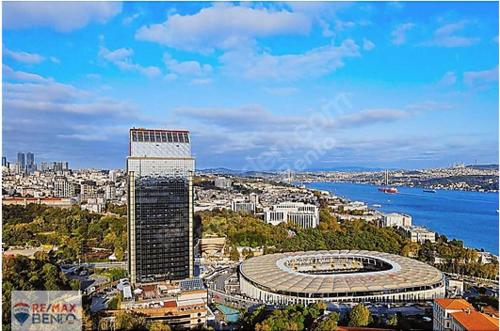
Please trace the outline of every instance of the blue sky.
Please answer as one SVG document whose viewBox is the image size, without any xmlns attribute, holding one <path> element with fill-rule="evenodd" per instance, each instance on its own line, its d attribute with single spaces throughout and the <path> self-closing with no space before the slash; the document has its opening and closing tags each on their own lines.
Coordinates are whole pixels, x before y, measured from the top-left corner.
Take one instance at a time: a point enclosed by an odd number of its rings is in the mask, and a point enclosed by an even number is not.
<svg viewBox="0 0 500 331">
<path fill-rule="evenodd" d="M 123 168 L 128 150 L 128 131 L 129 127 L 185 128 L 190 130 L 198 168 L 221 167 L 240 169 L 322 169 L 346 166 L 418 168 L 450 165 L 455 162 L 498 163 L 498 2 L 430 2 L 329 2 L 204 3 L 116 2 L 3 2 L 3 154 L 12 162 L 18 151 L 34 151 L 37 162 L 67 160 L 72 167 Z"/>
</svg>

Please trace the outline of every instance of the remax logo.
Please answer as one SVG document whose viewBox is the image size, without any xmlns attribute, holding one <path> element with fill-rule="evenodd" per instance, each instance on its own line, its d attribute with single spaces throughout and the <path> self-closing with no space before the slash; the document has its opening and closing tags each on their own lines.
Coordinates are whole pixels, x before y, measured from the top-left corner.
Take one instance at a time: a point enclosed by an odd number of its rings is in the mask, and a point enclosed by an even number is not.
<svg viewBox="0 0 500 331">
<path fill-rule="evenodd" d="M 17 302 L 13 307 L 14 316 L 17 321 L 22 325 L 23 325 L 30 316 L 30 305 L 26 303 L 22 302 Z"/>
</svg>

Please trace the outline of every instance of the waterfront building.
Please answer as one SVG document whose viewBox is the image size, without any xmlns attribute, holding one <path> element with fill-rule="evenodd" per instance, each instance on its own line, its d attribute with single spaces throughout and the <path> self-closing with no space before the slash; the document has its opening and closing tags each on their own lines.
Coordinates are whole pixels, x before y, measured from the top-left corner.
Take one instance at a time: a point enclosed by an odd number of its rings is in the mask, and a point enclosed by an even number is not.
<svg viewBox="0 0 500 331">
<path fill-rule="evenodd" d="M 357 250 L 335 251 L 321 251 L 291 252 L 265 255 L 245 260 L 239 267 L 240 291 L 245 295 L 266 304 L 309 304 L 320 301 L 333 302 L 400 302 L 426 300 L 445 297 L 445 279 L 443 273 L 437 269 L 425 263 L 405 257 L 380 252 Z"/>
<path fill-rule="evenodd" d="M 285 222 L 292 222 L 304 228 L 314 228 L 318 226 L 319 222 L 319 210 L 317 206 L 300 202 L 285 202 L 274 205 L 270 208 L 264 208 L 264 221 L 269 224 L 276 225 Z"/>
<path fill-rule="evenodd" d="M 383 227 L 411 227 L 412 225 L 412 217 L 408 215 L 404 214 L 394 213 L 391 213 L 387 214 L 383 214 L 381 219 L 380 222 L 380 226 Z"/>
<path fill-rule="evenodd" d="M 423 244 L 427 240 L 434 244 L 436 237 L 436 233 L 425 228 L 421 227 L 411 226 L 413 227 L 404 228 L 405 232 L 412 242 L 417 242 Z"/>
<path fill-rule="evenodd" d="M 231 206 L 232 211 L 237 212 L 243 212 L 253 214 L 255 213 L 255 204 L 251 202 L 239 201 L 234 201 L 233 199 Z"/>
<path fill-rule="evenodd" d="M 217 177 L 214 181 L 215 188 L 216 187 L 223 189 L 230 189 L 232 185 L 232 183 L 231 179 L 223 177 Z"/>
<path fill-rule="evenodd" d="M 191 148 L 189 132 L 185 130 L 153 130 L 132 128 L 130 132 L 129 143 L 129 155 L 127 159 L 128 191 L 128 247 L 129 251 L 128 268 L 132 284 L 166 280 L 178 280 L 192 277 L 194 265 L 193 224 L 193 189 L 194 159 L 191 155 Z"/>
</svg>

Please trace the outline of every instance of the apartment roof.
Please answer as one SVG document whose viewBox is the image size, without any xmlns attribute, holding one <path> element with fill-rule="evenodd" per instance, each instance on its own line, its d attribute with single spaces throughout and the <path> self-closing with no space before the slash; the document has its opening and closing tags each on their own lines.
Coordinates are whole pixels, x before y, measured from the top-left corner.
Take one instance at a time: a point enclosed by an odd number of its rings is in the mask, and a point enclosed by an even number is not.
<svg viewBox="0 0 500 331">
<path fill-rule="evenodd" d="M 499 328 L 499 323 L 498 319 L 493 318 L 487 315 L 474 310 L 470 311 L 463 311 L 457 312 L 450 314 L 454 320 L 464 327 L 466 330 L 477 331 L 497 331 Z"/>
<path fill-rule="evenodd" d="M 441 298 L 433 300 L 444 309 L 449 310 L 474 309 L 472 305 L 470 303 L 463 299 L 456 299 L 442 298 Z"/>
</svg>

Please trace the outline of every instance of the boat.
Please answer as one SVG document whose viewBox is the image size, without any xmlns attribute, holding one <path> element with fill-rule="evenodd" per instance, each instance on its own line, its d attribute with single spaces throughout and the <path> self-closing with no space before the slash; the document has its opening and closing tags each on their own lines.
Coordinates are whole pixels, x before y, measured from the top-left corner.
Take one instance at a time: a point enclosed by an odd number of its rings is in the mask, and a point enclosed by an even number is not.
<svg viewBox="0 0 500 331">
<path fill-rule="evenodd" d="M 372 207 L 377 208 L 381 208 L 381 205 L 379 204 L 373 204 Z"/>
<path fill-rule="evenodd" d="M 436 190 L 430 189 L 424 189 L 423 192 L 428 193 L 436 193 Z"/>
<path fill-rule="evenodd" d="M 387 169 L 385 172 L 385 186 L 383 187 L 378 188 L 378 191 L 389 194 L 393 194 L 398 193 L 398 192 L 397 188 L 393 187 L 389 187 L 388 182 L 389 175 Z"/>
</svg>

